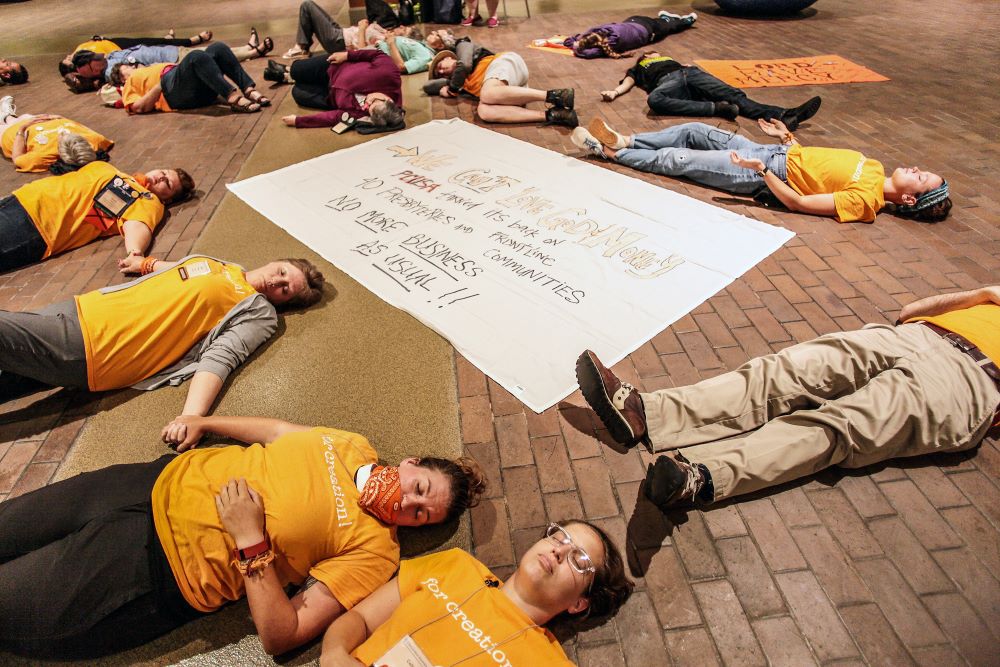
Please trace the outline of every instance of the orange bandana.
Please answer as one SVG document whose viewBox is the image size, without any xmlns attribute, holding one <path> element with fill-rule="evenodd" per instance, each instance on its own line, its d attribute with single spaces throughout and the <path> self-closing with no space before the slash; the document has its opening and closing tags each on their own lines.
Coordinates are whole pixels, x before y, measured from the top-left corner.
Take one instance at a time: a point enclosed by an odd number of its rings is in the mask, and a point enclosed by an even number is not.
<svg viewBox="0 0 1000 667">
<path fill-rule="evenodd" d="M 132 178 L 141 186 L 146 189 L 148 185 L 148 179 L 144 173 L 136 173 L 132 174 Z"/>
<path fill-rule="evenodd" d="M 401 499 L 402 495 L 398 468 L 393 466 L 383 466 L 375 465 L 363 487 L 358 501 L 360 506 L 386 524 L 395 525 L 401 506 Z"/>
</svg>

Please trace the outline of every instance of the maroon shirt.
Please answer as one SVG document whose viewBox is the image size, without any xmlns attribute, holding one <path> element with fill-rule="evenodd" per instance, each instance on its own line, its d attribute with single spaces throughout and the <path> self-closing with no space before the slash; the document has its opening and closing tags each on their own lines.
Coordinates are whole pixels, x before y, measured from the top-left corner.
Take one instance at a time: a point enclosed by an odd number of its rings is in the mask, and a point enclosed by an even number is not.
<svg viewBox="0 0 1000 667">
<path fill-rule="evenodd" d="M 340 121 L 342 113 L 346 112 L 354 118 L 361 118 L 368 115 L 355 98 L 357 94 L 366 95 L 373 92 L 379 92 L 388 95 L 398 106 L 402 107 L 401 75 L 397 66 L 389 56 L 376 49 L 364 49 L 347 52 L 347 62 L 340 64 L 331 64 L 328 70 L 329 82 L 329 92 L 328 101 L 332 110 L 309 115 L 296 116 L 295 127 L 300 128 L 332 127 Z"/>
</svg>

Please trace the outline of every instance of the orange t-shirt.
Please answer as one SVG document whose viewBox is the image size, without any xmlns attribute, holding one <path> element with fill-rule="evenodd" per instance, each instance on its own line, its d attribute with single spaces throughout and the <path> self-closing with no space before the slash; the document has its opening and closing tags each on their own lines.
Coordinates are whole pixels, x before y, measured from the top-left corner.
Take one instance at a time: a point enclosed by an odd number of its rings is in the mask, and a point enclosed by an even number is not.
<svg viewBox="0 0 1000 667">
<path fill-rule="evenodd" d="M 101 150 L 108 151 L 113 147 L 114 142 L 81 124 L 66 118 L 60 118 L 35 123 L 30 120 L 9 126 L 0 137 L 0 147 L 6 157 L 11 158 L 14 141 L 18 132 L 26 123 L 28 127 L 26 153 L 12 160 L 18 172 L 44 172 L 59 159 L 58 146 L 60 136 L 65 133 L 74 133 L 83 137 L 95 151 Z"/>
<path fill-rule="evenodd" d="M 485 76 L 487 68 L 497 56 L 493 55 L 484 57 L 479 61 L 471 74 L 466 79 L 463 85 L 463 89 L 469 93 L 478 97 L 485 82 Z"/>
<path fill-rule="evenodd" d="M 206 613 L 245 595 L 244 578 L 232 564 L 235 542 L 222 526 L 215 503 L 215 494 L 231 479 L 243 478 L 261 496 L 266 514 L 266 530 L 275 554 L 274 568 L 282 585 L 302 583 L 309 575 L 324 583 L 341 605 L 349 609 L 389 579 L 399 563 L 399 549 L 394 530 L 359 508 L 354 476 L 358 468 L 377 461 L 377 454 L 363 436 L 330 428 L 319 428 L 283 435 L 271 443 L 192 450 L 175 458 L 162 472 L 153 486 L 151 498 L 156 532 L 185 601 Z"/>
<path fill-rule="evenodd" d="M 133 178 L 106 162 L 94 161 L 73 172 L 37 179 L 12 192 L 29 215 L 47 245 L 43 259 L 55 254 L 84 245 L 98 238 L 120 233 L 122 224 L 128 219 L 144 223 L 152 232 L 162 219 L 165 210 L 162 202 Z M 104 186 L 117 177 L 123 179 L 139 195 L 118 220 L 94 209 L 94 199 Z"/>
<path fill-rule="evenodd" d="M 122 100 L 126 110 L 155 86 L 160 84 L 161 77 L 165 68 L 175 66 L 175 63 L 159 63 L 136 69 L 127 79 L 122 89 Z M 166 112 L 173 111 L 161 93 L 155 104 L 155 109 Z"/>
<path fill-rule="evenodd" d="M 996 364 L 1000 365 L 1000 306 L 991 303 L 977 305 L 969 308 L 957 310 L 934 316 L 920 316 L 907 321 L 927 321 L 962 336 L 978 347 L 986 356 Z"/>
<path fill-rule="evenodd" d="M 106 55 L 113 52 L 121 49 L 117 44 L 109 40 L 91 40 L 83 43 L 77 46 L 73 53 L 84 50 Z"/>
<path fill-rule="evenodd" d="M 246 280 L 242 267 L 205 257 L 193 257 L 175 266 L 136 280 L 124 287 L 110 291 L 97 290 L 75 297 L 86 351 L 89 389 L 97 391 L 131 386 L 174 364 L 222 320 L 235 304 L 257 293 Z"/>
<path fill-rule="evenodd" d="M 788 184 L 801 195 L 820 194 L 833 194 L 836 212 L 835 219 L 841 222 L 861 221 L 873 222 L 877 214 L 885 205 L 884 192 L 884 170 L 882 164 L 854 150 L 816 147 L 805 147 L 795 143 L 788 149 L 786 166 Z"/>
<path fill-rule="evenodd" d="M 503 593 L 502 589 L 484 586 L 485 579 L 496 579 L 487 567 L 460 548 L 443 552 L 405 561 L 400 566 L 397 580 L 401 602 L 389 619 L 376 629 L 366 641 L 353 652 L 353 656 L 366 665 L 372 665 L 407 634 L 434 665 L 451 665 L 459 662 L 464 667 L 494 667 L 506 665 L 513 667 L 572 667 L 556 638 L 544 628 L 534 626 L 533 621 Z"/>
</svg>

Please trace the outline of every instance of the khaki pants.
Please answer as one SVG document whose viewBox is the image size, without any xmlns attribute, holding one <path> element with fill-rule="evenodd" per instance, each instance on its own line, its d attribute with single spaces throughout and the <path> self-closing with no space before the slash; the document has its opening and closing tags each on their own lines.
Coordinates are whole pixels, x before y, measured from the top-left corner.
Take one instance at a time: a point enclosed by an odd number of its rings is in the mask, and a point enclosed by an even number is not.
<svg viewBox="0 0 1000 667">
<path fill-rule="evenodd" d="M 642 395 L 650 440 L 657 451 L 689 446 L 684 453 L 691 462 L 704 464 L 712 474 L 716 500 L 747 493 L 808 475 L 833 465 L 855 468 L 890 459 L 943 451 L 958 451 L 975 447 L 989 430 L 1000 396 L 993 382 L 975 362 L 922 324 L 908 324 L 899 326 L 869 325 L 861 330 L 827 335 L 748 362 L 739 369 L 694 385 Z"/>
</svg>

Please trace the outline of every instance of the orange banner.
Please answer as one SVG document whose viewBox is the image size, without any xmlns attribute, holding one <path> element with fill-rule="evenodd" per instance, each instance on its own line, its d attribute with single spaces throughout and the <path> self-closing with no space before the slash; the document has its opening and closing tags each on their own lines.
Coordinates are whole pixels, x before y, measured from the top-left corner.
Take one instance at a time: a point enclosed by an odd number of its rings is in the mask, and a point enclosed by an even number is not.
<svg viewBox="0 0 1000 667">
<path fill-rule="evenodd" d="M 835 55 L 821 55 L 804 57 L 768 60 L 701 60 L 695 61 L 698 66 L 727 83 L 738 88 L 748 88 L 885 81 L 890 79 L 867 68 Z"/>
</svg>

